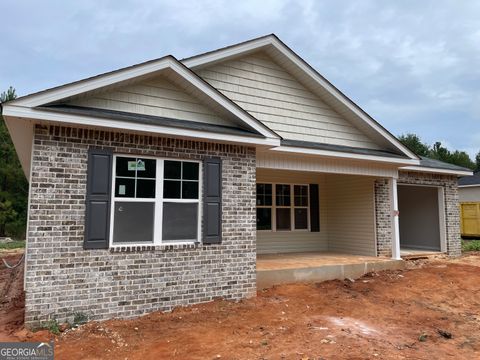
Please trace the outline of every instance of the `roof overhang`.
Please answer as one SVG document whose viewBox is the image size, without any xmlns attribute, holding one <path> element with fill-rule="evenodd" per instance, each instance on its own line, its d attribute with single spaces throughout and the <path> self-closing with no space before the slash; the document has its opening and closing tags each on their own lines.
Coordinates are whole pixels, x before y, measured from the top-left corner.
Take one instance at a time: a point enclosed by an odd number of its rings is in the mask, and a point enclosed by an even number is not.
<svg viewBox="0 0 480 360">
<path fill-rule="evenodd" d="M 471 175 L 474 173 L 472 171 L 460 170 L 447 169 L 418 166 L 408 166 L 398 169 L 401 171 L 407 171 L 418 172 L 431 173 L 448 175 L 461 176 L 466 176 Z"/>
<path fill-rule="evenodd" d="M 480 187 L 480 184 L 472 184 L 468 185 L 458 185 L 458 188 L 467 188 Z"/>
<path fill-rule="evenodd" d="M 242 43 L 181 60 L 182 63 L 194 70 L 209 65 L 258 51 L 263 49 L 273 58 L 278 60 L 281 65 L 294 73 L 299 80 L 329 103 L 334 109 L 351 120 L 361 129 L 390 148 L 406 156 L 411 159 L 417 160 L 419 158 L 396 138 L 369 115 L 320 74 L 286 45 L 276 35 L 272 34 Z"/>
</svg>

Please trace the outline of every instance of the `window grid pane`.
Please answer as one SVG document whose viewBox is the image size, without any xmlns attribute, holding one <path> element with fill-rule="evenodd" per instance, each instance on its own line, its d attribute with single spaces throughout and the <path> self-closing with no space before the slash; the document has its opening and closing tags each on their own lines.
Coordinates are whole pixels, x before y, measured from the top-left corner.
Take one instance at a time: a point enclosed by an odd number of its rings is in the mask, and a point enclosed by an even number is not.
<svg viewBox="0 0 480 360">
<path fill-rule="evenodd" d="M 199 199 L 199 164 L 194 162 L 164 160 L 164 199 Z"/>
<path fill-rule="evenodd" d="M 308 205 L 308 186 L 306 185 L 294 185 L 294 205 L 296 206 L 300 206 L 307 207 Z"/>
<path fill-rule="evenodd" d="M 260 206 L 271 206 L 272 204 L 272 185 L 270 184 L 257 184 L 256 201 L 257 205 Z"/>
<path fill-rule="evenodd" d="M 115 189 L 114 193 L 116 197 L 129 198 L 155 198 L 156 166 L 156 161 L 158 160 L 133 157 L 116 157 L 115 166 Z"/>
<path fill-rule="evenodd" d="M 277 184 L 276 187 L 276 205 L 279 206 L 290 206 L 290 185 L 281 184 Z"/>
<path fill-rule="evenodd" d="M 295 208 L 294 211 L 294 221 L 295 229 L 298 230 L 304 230 L 308 229 L 308 209 L 306 208 Z"/>
<path fill-rule="evenodd" d="M 272 209 L 270 208 L 257 208 L 257 230 L 271 230 L 272 228 Z"/>
<path fill-rule="evenodd" d="M 289 208 L 277 208 L 276 211 L 276 226 L 277 230 L 291 230 L 291 209 Z"/>
</svg>

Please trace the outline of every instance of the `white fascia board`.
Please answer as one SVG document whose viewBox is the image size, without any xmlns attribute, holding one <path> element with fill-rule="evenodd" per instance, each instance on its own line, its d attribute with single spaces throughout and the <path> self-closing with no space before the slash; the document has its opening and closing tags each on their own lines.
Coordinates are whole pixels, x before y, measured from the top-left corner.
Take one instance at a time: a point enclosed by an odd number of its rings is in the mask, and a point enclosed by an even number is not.
<svg viewBox="0 0 480 360">
<path fill-rule="evenodd" d="M 269 149 L 269 151 L 274 151 L 279 152 L 321 156 L 325 157 L 329 157 L 342 158 L 352 160 L 360 160 L 367 161 L 380 162 L 388 164 L 394 164 L 395 166 L 408 165 L 414 165 L 419 164 L 419 161 L 414 159 L 405 159 L 385 157 L 373 155 L 359 154 L 333 151 L 329 150 L 315 149 L 296 147 L 279 146 Z"/>
<path fill-rule="evenodd" d="M 377 123 L 368 116 L 329 83 L 308 66 L 293 51 L 289 49 L 274 36 L 268 36 L 254 41 L 203 55 L 182 61 L 182 63 L 188 67 L 193 68 L 225 59 L 264 47 L 269 45 L 273 46 L 306 74 L 321 86 L 328 91 L 331 95 L 345 106 L 370 127 L 384 138 L 397 149 L 412 159 L 418 159 L 418 157 L 384 129 Z"/>
<path fill-rule="evenodd" d="M 180 61 L 189 68 L 195 68 L 202 65 L 209 64 L 213 63 L 217 61 L 222 61 L 226 59 L 252 51 L 265 46 L 272 45 L 273 36 L 269 36 L 235 46 L 226 49 L 222 49 L 205 54 L 206 55 L 195 56 L 189 59 L 189 58 Z"/>
<path fill-rule="evenodd" d="M 401 171 L 425 172 L 432 173 L 451 175 L 464 176 L 473 175 L 473 171 L 451 170 L 447 169 L 433 168 L 418 166 L 407 166 L 399 169 Z"/>
<path fill-rule="evenodd" d="M 124 121 L 113 120 L 96 117 L 70 114 L 62 114 L 45 110 L 39 110 L 6 104 L 3 109 L 3 115 L 6 117 L 13 117 L 22 118 L 28 120 L 36 120 L 67 125 L 92 127 L 112 129 L 126 131 L 132 131 L 146 133 L 151 133 L 178 138 L 200 139 L 225 143 L 231 143 L 255 146 L 264 146 L 268 147 L 279 146 L 280 139 L 261 138 L 229 134 L 216 133 L 212 132 L 171 127 L 158 125 L 141 124 Z"/>
<path fill-rule="evenodd" d="M 458 188 L 465 188 L 476 187 L 480 187 L 480 184 L 472 184 L 470 185 L 458 185 Z"/>
</svg>

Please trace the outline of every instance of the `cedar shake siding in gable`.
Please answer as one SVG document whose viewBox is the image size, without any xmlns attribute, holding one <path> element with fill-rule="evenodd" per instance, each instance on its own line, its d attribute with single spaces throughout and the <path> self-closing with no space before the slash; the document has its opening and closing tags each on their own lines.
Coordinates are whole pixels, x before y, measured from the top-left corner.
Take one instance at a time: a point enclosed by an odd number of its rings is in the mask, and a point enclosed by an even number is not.
<svg viewBox="0 0 480 360">
<path fill-rule="evenodd" d="M 177 306 L 209 301 L 217 297 L 237 299 L 256 295 L 255 162 L 255 149 L 249 147 L 171 139 L 158 137 L 60 127 L 44 127 L 37 125 L 35 131 L 32 171 L 26 276 L 26 308 L 25 321 L 28 326 L 36 325 L 52 316 L 63 322 L 75 312 L 85 313 L 92 319 L 123 318 L 136 316 L 157 310 L 169 310 Z M 208 157 L 222 158 L 222 244 L 202 245 L 167 245 L 87 250 L 83 250 L 87 167 L 87 154 L 90 147 L 111 149 L 116 153 L 184 159 L 202 160 Z"/>
<path fill-rule="evenodd" d="M 348 121 L 343 118 L 317 96 L 307 89 L 263 52 L 259 52 L 241 58 L 224 62 L 197 70 L 197 74 L 221 92 L 285 139 L 299 140 L 374 149 L 381 149 L 378 145 Z"/>
</svg>

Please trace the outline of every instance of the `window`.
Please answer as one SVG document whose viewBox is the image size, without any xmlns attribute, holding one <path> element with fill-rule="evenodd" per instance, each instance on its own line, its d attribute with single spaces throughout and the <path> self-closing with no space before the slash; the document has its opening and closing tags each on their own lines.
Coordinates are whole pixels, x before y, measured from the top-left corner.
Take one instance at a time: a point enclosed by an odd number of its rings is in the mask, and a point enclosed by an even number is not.
<svg viewBox="0 0 480 360">
<path fill-rule="evenodd" d="M 294 191 L 294 228 L 297 230 L 307 230 L 308 228 L 308 185 L 293 185 Z"/>
<path fill-rule="evenodd" d="M 194 162 L 164 160 L 164 167 L 163 196 L 164 197 L 163 210 L 163 221 L 162 237 L 163 241 L 186 240 L 197 240 L 197 234 L 198 224 L 199 202 L 199 164 Z"/>
<path fill-rule="evenodd" d="M 275 188 L 276 190 L 276 230 L 291 230 L 291 214 L 290 210 L 291 202 L 291 198 L 290 185 L 280 184 L 276 184 Z"/>
<path fill-rule="evenodd" d="M 113 188 L 111 241 L 113 245 L 122 244 L 154 244 L 184 241 L 198 241 L 200 228 L 200 162 L 157 159 L 138 157 L 114 156 L 114 175 Z"/>
<path fill-rule="evenodd" d="M 272 184 L 257 184 L 256 200 L 257 208 L 257 230 L 272 230 Z"/>
<path fill-rule="evenodd" d="M 270 184 L 258 183 L 257 188 L 256 200 L 257 208 L 257 230 L 290 231 L 297 230 L 309 231 L 309 216 L 310 211 L 309 206 L 309 186 L 298 184 Z"/>
</svg>

